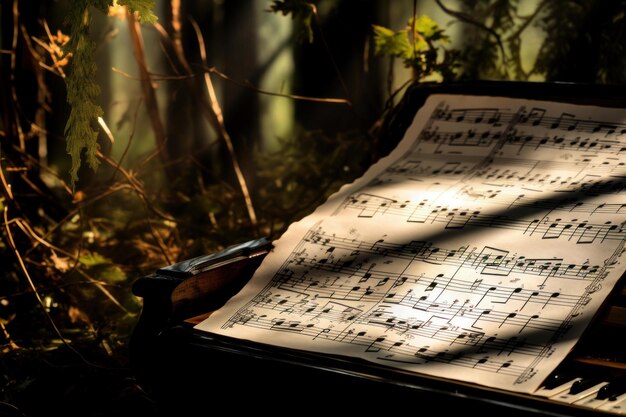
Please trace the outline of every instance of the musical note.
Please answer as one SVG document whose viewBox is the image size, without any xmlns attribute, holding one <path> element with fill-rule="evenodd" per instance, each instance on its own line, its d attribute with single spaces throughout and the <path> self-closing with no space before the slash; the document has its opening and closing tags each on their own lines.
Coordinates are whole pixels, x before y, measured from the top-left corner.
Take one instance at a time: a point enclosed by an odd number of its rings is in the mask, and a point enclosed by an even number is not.
<svg viewBox="0 0 626 417">
<path fill-rule="evenodd" d="M 289 227 L 245 289 L 198 327 L 217 333 L 285 347 L 355 357 L 408 370 L 523 392 L 532 392 L 564 358 L 626 267 L 623 256 L 626 239 L 626 128 L 621 110 L 573 105 L 565 103 L 484 97 L 437 96 L 428 99 L 398 148 L 351 185 L 345 186 L 309 217 Z"/>
</svg>

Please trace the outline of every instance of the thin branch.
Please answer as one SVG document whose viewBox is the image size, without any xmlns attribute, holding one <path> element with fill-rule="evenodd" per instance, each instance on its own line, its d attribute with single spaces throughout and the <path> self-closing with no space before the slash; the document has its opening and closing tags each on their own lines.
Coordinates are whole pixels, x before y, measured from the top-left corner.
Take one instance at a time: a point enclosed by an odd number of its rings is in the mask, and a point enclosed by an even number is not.
<svg viewBox="0 0 626 417">
<path fill-rule="evenodd" d="M 14 145 L 13 147 L 14 151 L 19 152 L 21 157 L 28 159 L 29 162 L 35 164 L 37 168 L 47 172 L 53 176 L 58 180 L 62 187 L 70 196 L 73 194 L 71 189 L 68 184 L 64 181 L 58 173 L 47 166 L 43 165 L 34 157 L 18 147 Z M 37 128 L 44 130 L 48 135 L 48 131 L 40 127 Z"/>
<path fill-rule="evenodd" d="M 152 218 L 148 215 L 147 218 L 150 233 L 155 241 L 158 247 L 164 257 L 165 262 L 168 264 L 172 264 L 173 262 L 168 252 L 167 247 L 161 236 L 158 231 L 154 226 L 152 222 Z M 147 202 L 144 200 L 145 207 L 146 211 L 150 211 Z"/>
<path fill-rule="evenodd" d="M 91 277 L 85 272 L 80 269 L 76 269 L 77 272 L 84 277 L 91 283 L 92 283 L 108 298 L 122 311 L 127 314 L 132 315 L 132 313 L 127 310 L 111 293 L 111 292 L 106 289 L 99 281 Z"/>
<path fill-rule="evenodd" d="M 157 147 L 161 149 L 161 159 L 166 162 L 169 158 L 169 152 L 167 152 L 165 130 L 160 116 L 159 109 L 154 86 L 148 68 L 146 60 L 140 24 L 135 18 L 133 13 L 128 12 L 127 16 L 132 43 L 133 51 L 139 69 L 143 94 L 146 102 L 146 106 L 155 136 Z"/>
<path fill-rule="evenodd" d="M 180 13 L 181 5 L 181 0 L 171 0 L 171 23 L 173 31 L 172 36 L 172 41 L 174 49 L 178 56 L 184 56 L 183 48 L 182 35 L 182 26 Z M 186 61 L 182 61 L 183 65 L 185 65 L 187 70 L 189 70 L 188 66 L 186 65 Z"/>
<path fill-rule="evenodd" d="M 51 66 L 44 63 L 44 59 L 36 51 L 30 43 L 30 41 L 26 33 L 23 27 L 23 36 L 30 51 L 33 56 L 35 56 L 38 63 L 41 67 L 61 77 L 62 78 L 66 78 L 66 75 L 63 70 L 59 62 L 53 49 L 47 44 L 45 42 L 34 36 L 30 37 L 33 41 L 46 51 L 53 61 L 53 65 Z M 46 23 L 47 33 L 51 43 L 52 41 L 51 35 L 48 28 Z"/>
<path fill-rule="evenodd" d="M 97 120 L 103 131 L 111 143 L 112 144 L 116 143 L 113 135 L 110 129 L 102 117 L 98 117 L 98 119 Z"/>
<path fill-rule="evenodd" d="M 129 150 L 135 134 L 135 130 L 137 125 L 137 121 L 139 109 L 141 104 L 141 100 L 139 100 L 133 116 L 132 126 L 130 134 L 124 150 L 118 160 L 113 173 L 111 177 L 110 181 L 113 181 L 117 173 L 120 169 L 123 160 L 127 154 Z"/>
<path fill-rule="evenodd" d="M 26 253 L 27 256 L 31 252 L 41 244 L 49 249 L 53 251 L 55 250 L 68 256 L 73 258 L 77 258 L 77 256 L 63 249 L 58 247 L 47 241 L 37 234 L 27 222 L 19 218 L 14 218 L 9 221 L 14 222 L 25 234 L 30 235 L 33 239 L 37 241 Z"/>
<path fill-rule="evenodd" d="M 235 80 L 213 67 L 207 67 L 206 71 L 217 75 L 221 78 L 241 87 L 250 89 L 260 94 L 282 97 L 296 100 L 327 103 L 338 104 L 344 104 L 350 106 L 353 104 L 347 99 L 335 98 L 323 98 L 288 94 L 273 92 L 260 89 L 247 82 L 241 82 Z"/>
<path fill-rule="evenodd" d="M 149 73 L 152 80 L 164 81 L 171 80 L 184 80 L 196 77 L 196 74 L 184 75 L 161 75 L 150 72 Z M 112 71 L 121 75 L 128 79 L 140 81 L 141 78 L 133 76 L 116 67 L 111 67 Z"/>
<path fill-rule="evenodd" d="M 13 341 L 4 324 L 1 319 L 0 322 L 0 327 L 5 338 L 8 341 L 10 350 L 14 350 L 19 349 L 19 346 Z"/>
<path fill-rule="evenodd" d="M 417 44 L 416 40 L 417 34 L 416 30 L 417 10 L 417 0 L 413 0 L 413 8 L 412 17 L 411 28 L 412 38 L 413 54 L 412 58 L 415 59 L 417 55 L 417 48 L 416 50 Z"/>
<path fill-rule="evenodd" d="M 42 239 L 28 224 L 28 223 L 18 218 L 14 218 L 9 221 L 9 223 L 14 222 L 25 234 L 29 235 L 34 239 L 49 249 L 54 253 L 55 250 L 71 258 L 76 262 L 79 258 L 79 257 Z M 75 269 L 79 274 L 85 277 L 88 281 L 92 283 L 106 296 L 124 312 L 130 314 L 130 312 L 124 307 L 119 302 L 107 289 L 103 287 L 102 283 L 89 276 L 83 271 L 79 269 Z M 36 244 L 31 250 L 37 246 Z"/>
<path fill-rule="evenodd" d="M 59 75 L 63 78 L 67 77 L 66 76 L 63 70 L 62 65 L 60 65 L 55 53 L 50 48 L 49 52 L 54 64 L 54 68 L 58 70 Z M 43 25 L 49 40 L 51 44 L 52 44 L 54 40 L 46 20 L 43 20 Z"/>
<path fill-rule="evenodd" d="M 205 85 L 209 96 L 210 104 L 210 119 L 219 136 L 225 143 L 240 187 L 243 195 L 250 220 L 252 225 L 256 227 L 257 219 L 245 178 L 241 169 L 235 153 L 234 147 L 230 136 L 225 127 L 223 114 L 212 83 L 209 73 L 205 71 L 204 76 Z M 206 54 L 206 50 L 203 37 L 200 28 L 193 19 L 191 22 L 197 37 L 202 62 L 203 66 L 207 66 Z"/>
<path fill-rule="evenodd" d="M 505 63 L 505 58 L 506 56 L 505 49 L 499 34 L 493 29 L 480 22 L 477 21 L 467 14 L 462 12 L 453 10 L 444 5 L 441 0 L 435 0 L 438 6 L 446 13 L 462 21 L 473 25 L 487 32 L 492 35 L 495 39 L 501 51 L 503 63 Z"/>
<path fill-rule="evenodd" d="M 1 164 L 2 162 L 2 158 L 0 158 L 0 179 L 2 183 L 6 195 L 8 196 L 9 200 L 14 200 L 14 197 L 12 192 L 11 185 L 7 183 L 6 179 L 4 175 L 4 169 L 3 169 Z M 0 150 L 0 156 L 2 155 Z"/>
<path fill-rule="evenodd" d="M 25 149 L 25 136 L 21 126 L 20 120 L 15 106 L 19 104 L 16 88 L 15 77 L 16 67 L 17 47 L 19 23 L 19 17 L 18 0 L 14 0 L 12 9 L 13 21 L 13 28 L 11 48 L 10 73 L 10 89 L 13 101 L 15 105 L 13 109 L 15 116 L 15 123 L 17 130 L 19 141 L 19 145 L 21 149 Z"/>
<path fill-rule="evenodd" d="M 344 104 L 350 106 L 353 104 L 347 99 L 335 98 L 326 98 L 305 96 L 279 93 L 260 89 L 248 82 L 244 82 L 238 81 L 228 76 L 214 67 L 205 67 L 204 70 L 216 75 L 225 80 L 235 85 L 252 90 L 260 94 L 272 96 L 282 97 L 294 100 L 329 103 L 334 104 Z M 152 79 L 161 81 L 174 80 L 182 80 L 191 79 L 197 77 L 196 72 L 188 75 L 176 75 L 176 76 L 156 74 L 151 72 L 150 74 Z M 135 80 L 140 80 L 140 78 L 131 75 L 117 68 L 112 67 L 112 71 L 121 75 L 128 79 Z"/>
<path fill-rule="evenodd" d="M 508 37 L 507 40 L 514 38 L 519 37 L 521 34 L 539 14 L 542 10 L 548 3 L 548 0 L 543 0 L 540 4 L 536 6 L 536 8 L 532 14 L 522 17 L 518 17 L 524 21 L 517 29 L 517 30 Z"/>
<path fill-rule="evenodd" d="M 310 3 L 307 5 L 311 8 L 314 22 L 318 28 L 320 37 L 325 50 L 333 66 L 335 72 L 341 85 L 345 95 L 348 101 L 352 101 L 346 84 L 342 76 L 339 68 L 336 61 L 333 56 L 331 52 L 330 48 L 325 38 L 319 19 L 316 6 Z"/>
<path fill-rule="evenodd" d="M 83 361 L 88 364 L 88 362 L 77 350 L 72 347 L 62 334 L 47 310 L 45 305 L 39 294 L 16 245 L 9 225 L 8 214 L 8 207 L 5 206 L 4 213 L 4 223 L 10 245 L 16 256 L 23 272 L 44 314 L 48 320 L 51 326 L 64 345 L 78 356 Z"/>
</svg>

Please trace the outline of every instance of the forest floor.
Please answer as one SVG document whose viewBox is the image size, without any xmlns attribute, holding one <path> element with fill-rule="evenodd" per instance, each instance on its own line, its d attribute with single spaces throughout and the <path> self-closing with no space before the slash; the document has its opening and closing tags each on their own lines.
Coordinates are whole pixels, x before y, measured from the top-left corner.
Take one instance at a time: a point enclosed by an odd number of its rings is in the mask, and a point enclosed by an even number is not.
<svg viewBox="0 0 626 417">
<path fill-rule="evenodd" d="M 57 416 L 68 417 L 79 416 L 83 417 L 118 416 L 160 416 L 159 407 L 146 391 L 139 384 L 130 365 L 127 355 L 122 352 L 114 355 L 101 355 L 100 350 L 87 346 L 74 346 L 81 356 L 64 346 L 49 350 L 16 348 L 3 353 L 0 360 L 0 368 L 4 380 L 0 400 L 0 417 L 41 417 Z"/>
</svg>

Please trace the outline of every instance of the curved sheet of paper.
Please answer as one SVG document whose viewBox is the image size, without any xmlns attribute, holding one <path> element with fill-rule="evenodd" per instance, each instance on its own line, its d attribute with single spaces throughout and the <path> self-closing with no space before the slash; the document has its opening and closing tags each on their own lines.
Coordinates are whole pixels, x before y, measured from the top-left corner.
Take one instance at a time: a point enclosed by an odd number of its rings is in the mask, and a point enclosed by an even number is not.
<svg viewBox="0 0 626 417">
<path fill-rule="evenodd" d="M 432 95 L 418 113 L 400 144 L 391 154 L 371 167 L 362 178 L 344 187 L 308 217 L 290 226 L 244 289 L 197 328 L 211 332 L 285 347 L 352 356 L 417 372 L 531 394 L 557 365 L 566 357 L 624 270 L 623 255 L 626 232 L 626 114 L 624 110 L 494 97 Z"/>
</svg>

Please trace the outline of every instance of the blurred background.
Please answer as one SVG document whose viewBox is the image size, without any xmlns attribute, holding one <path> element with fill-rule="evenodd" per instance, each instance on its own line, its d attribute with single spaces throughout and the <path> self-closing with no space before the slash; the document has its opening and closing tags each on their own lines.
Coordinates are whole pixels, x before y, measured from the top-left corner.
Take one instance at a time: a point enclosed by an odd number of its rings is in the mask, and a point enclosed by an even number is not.
<svg viewBox="0 0 626 417">
<path fill-rule="evenodd" d="M 399 138 L 384 130 L 408 85 L 489 80 L 623 84 L 626 79 L 626 0 L 399 0 L 395 1 L 145 0 L 62 0 L 54 1 L 0 0 L 0 206 L 4 214 L 0 231 L 0 315 L 1 375 L 0 414 L 34 416 L 51 414 L 91 416 L 158 412 L 152 399 L 135 380 L 128 361 L 128 339 L 140 314 L 142 300 L 132 295 L 131 286 L 135 279 L 169 264 L 263 236 L 275 239 L 292 223 L 308 213 L 342 185 L 353 180 L 394 147 Z"/>
</svg>

